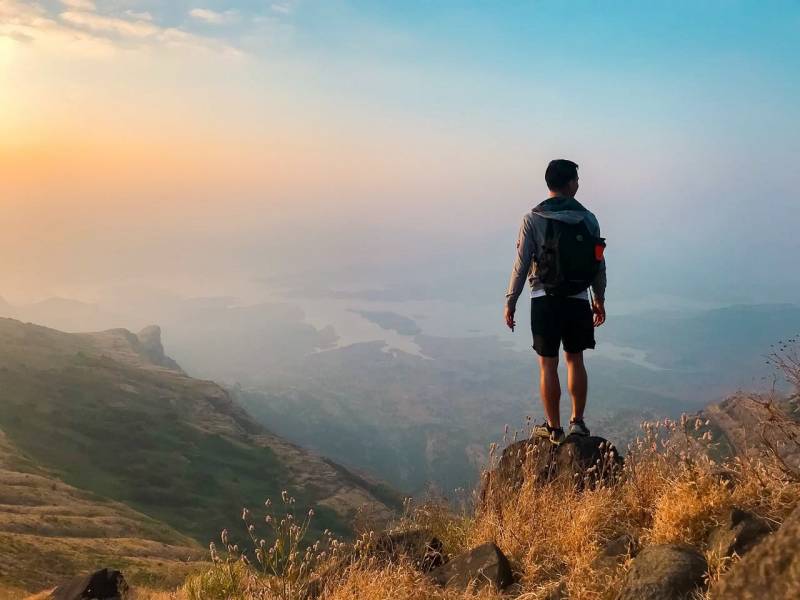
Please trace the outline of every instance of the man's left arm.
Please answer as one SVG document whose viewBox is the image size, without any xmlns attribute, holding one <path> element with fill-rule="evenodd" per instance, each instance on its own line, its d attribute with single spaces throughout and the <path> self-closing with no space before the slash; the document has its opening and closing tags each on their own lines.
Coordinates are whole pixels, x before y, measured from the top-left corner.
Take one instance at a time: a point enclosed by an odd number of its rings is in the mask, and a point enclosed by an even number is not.
<svg viewBox="0 0 800 600">
<path fill-rule="evenodd" d="M 594 315 L 594 326 L 597 327 L 601 325 L 606 321 L 605 300 L 605 294 L 607 282 L 606 269 L 606 261 L 603 257 L 598 271 L 591 285 L 593 296 L 593 303 L 592 308 Z M 600 229 L 595 216 L 596 230 L 596 235 L 600 238 Z"/>
</svg>

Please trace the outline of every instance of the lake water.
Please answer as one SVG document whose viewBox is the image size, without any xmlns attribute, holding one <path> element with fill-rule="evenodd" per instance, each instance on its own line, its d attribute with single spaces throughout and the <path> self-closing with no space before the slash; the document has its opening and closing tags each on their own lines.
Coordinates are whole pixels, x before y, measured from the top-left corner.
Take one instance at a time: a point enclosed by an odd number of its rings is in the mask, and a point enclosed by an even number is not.
<svg viewBox="0 0 800 600">
<path fill-rule="evenodd" d="M 426 358 L 413 335 L 406 335 L 383 327 L 358 314 L 354 310 L 390 312 L 412 319 L 425 335 L 454 338 L 490 335 L 511 343 L 513 348 L 522 352 L 531 352 L 531 342 L 529 313 L 526 302 L 521 298 L 515 333 L 510 332 L 503 322 L 502 299 L 496 304 L 488 305 L 449 301 L 370 302 L 356 299 L 307 299 L 292 297 L 289 301 L 300 306 L 304 312 L 308 323 L 318 328 L 332 326 L 339 336 L 335 347 L 344 347 L 355 343 L 381 341 L 386 343 L 385 352 L 394 349 Z M 650 370 L 663 370 L 658 366 L 648 361 L 646 350 L 621 346 L 602 341 L 602 330 L 598 330 L 598 349 L 589 355 L 625 361 Z"/>
</svg>

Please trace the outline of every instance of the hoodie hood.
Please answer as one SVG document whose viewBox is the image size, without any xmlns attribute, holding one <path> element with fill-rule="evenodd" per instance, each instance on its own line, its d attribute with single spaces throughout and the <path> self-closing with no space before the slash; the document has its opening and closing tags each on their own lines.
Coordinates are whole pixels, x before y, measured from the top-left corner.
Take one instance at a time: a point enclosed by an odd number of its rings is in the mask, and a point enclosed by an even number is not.
<svg viewBox="0 0 800 600">
<path fill-rule="evenodd" d="M 574 225 L 587 219 L 590 214 L 585 207 L 573 198 L 558 196 L 559 197 L 550 198 L 542 202 L 532 210 L 533 213 L 546 219 L 550 219 L 559 221 Z"/>
</svg>

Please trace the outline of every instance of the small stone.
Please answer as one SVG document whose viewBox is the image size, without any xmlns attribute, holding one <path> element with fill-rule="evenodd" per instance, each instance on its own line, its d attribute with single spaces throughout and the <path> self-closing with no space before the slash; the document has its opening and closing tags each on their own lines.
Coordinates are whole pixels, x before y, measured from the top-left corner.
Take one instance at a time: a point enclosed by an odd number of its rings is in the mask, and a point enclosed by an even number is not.
<svg viewBox="0 0 800 600">
<path fill-rule="evenodd" d="M 479 589 L 489 585 L 500 591 L 513 583 L 513 575 L 509 561 L 498 547 L 490 542 L 477 547 L 470 551 L 454 558 L 447 563 L 431 571 L 429 575 L 436 583 L 445 587 L 465 590 L 469 588 Z"/>
</svg>

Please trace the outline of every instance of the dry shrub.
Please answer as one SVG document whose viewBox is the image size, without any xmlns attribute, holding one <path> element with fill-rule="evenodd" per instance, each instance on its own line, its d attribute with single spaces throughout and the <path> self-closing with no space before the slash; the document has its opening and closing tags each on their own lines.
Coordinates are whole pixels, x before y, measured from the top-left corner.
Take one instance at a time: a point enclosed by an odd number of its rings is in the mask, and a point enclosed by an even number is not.
<svg viewBox="0 0 800 600">
<path fill-rule="evenodd" d="M 501 503 L 497 510 L 488 510 L 478 516 L 472 531 L 471 546 L 492 540 L 510 557 L 522 575 L 522 585 L 528 588 L 545 585 L 573 571 L 585 571 L 596 554 L 601 541 L 614 533 L 616 519 L 611 489 L 606 487 L 580 492 L 566 485 L 538 486 L 529 478 L 519 490 L 507 490 L 507 500 Z"/>
<path fill-rule="evenodd" d="M 217 562 L 207 570 L 187 578 L 181 591 L 188 600 L 248 600 L 253 597 L 250 593 L 253 587 L 254 576 L 243 562 L 238 561 L 226 563 Z"/>
<path fill-rule="evenodd" d="M 710 530 L 718 524 L 725 512 L 734 506 L 734 499 L 730 489 L 718 476 L 700 469 L 686 469 L 665 486 L 655 505 L 652 522 L 648 536 L 648 542 L 655 544 L 681 542 L 696 546 L 702 545 Z"/>
<path fill-rule="evenodd" d="M 470 545 L 493 540 L 509 556 L 520 575 L 524 599 L 544 598 L 557 584 L 574 600 L 613 597 L 626 571 L 626 563 L 623 559 L 616 569 L 598 568 L 594 560 L 606 542 L 623 533 L 632 536 L 641 546 L 662 543 L 684 543 L 705 550 L 704 544 L 711 529 L 720 523 L 732 507 L 738 506 L 779 523 L 798 500 L 800 488 L 791 478 L 784 476 L 781 465 L 767 453 L 719 464 L 712 459 L 716 445 L 708 422 L 683 416 L 679 421 L 669 420 L 643 424 L 643 434 L 629 447 L 622 474 L 615 483 L 581 491 L 563 484 L 536 485 L 531 474 L 519 489 L 496 489 L 491 492 L 501 501 L 477 516 L 472 526 Z M 718 576 L 731 562 L 709 557 L 711 566 Z"/>
<path fill-rule="evenodd" d="M 350 567 L 334 587 L 326 591 L 323 597 L 327 600 L 351 600 L 355 599 L 372 600 L 454 600 L 458 599 L 481 600 L 499 600 L 500 596 L 489 589 L 477 591 L 458 591 L 442 589 L 407 563 L 391 565 L 381 565 L 368 561 L 363 561 Z"/>
<path fill-rule="evenodd" d="M 573 600 L 601 600 L 615 597 L 631 561 L 622 556 L 616 567 L 595 561 L 606 542 L 622 534 L 631 536 L 641 546 L 663 543 L 684 543 L 703 549 L 709 532 L 735 506 L 750 510 L 778 525 L 800 498 L 800 484 L 786 473 L 781 463 L 769 451 L 750 453 L 723 463 L 713 461 L 715 442 L 708 422 L 683 416 L 679 421 L 668 420 L 643 424 L 643 434 L 629 447 L 624 467 L 615 481 L 579 489 L 564 481 L 541 485 L 530 472 L 520 487 L 509 481 L 490 490 L 498 502 L 488 502 L 482 511 L 452 510 L 448 502 L 434 498 L 415 506 L 409 503 L 403 516 L 395 524 L 394 531 L 424 529 L 444 542 L 446 552 L 453 555 L 488 541 L 496 543 L 510 559 L 520 581 L 515 592 L 521 600 L 546 599 L 556 587 Z M 233 562 L 218 559 L 214 568 L 187 581 L 184 591 L 186 599 L 292 599 L 300 597 L 288 588 L 305 589 L 305 582 L 324 573 L 322 600 L 415 600 L 494 599 L 502 596 L 490 590 L 466 593 L 437 587 L 408 561 L 389 565 L 368 553 L 370 533 L 351 544 L 334 543 L 340 562 L 299 560 L 303 553 L 297 535 L 308 527 L 295 528 L 287 558 L 296 552 L 297 564 L 310 564 L 309 570 L 266 569 L 260 560 L 249 566 L 240 560 Z M 709 579 L 712 585 L 733 561 L 709 555 Z M 250 529 L 255 548 L 266 548 Z M 292 584 L 284 588 L 281 579 Z M 352 557 L 342 563 L 341 556 Z"/>
<path fill-rule="evenodd" d="M 456 554 L 469 550 L 471 546 L 474 517 L 474 509 L 464 501 L 459 503 L 458 509 L 454 510 L 453 505 L 445 498 L 432 496 L 418 504 L 409 498 L 405 501 L 403 515 L 395 525 L 393 529 L 399 531 L 406 531 L 418 529 L 422 530 L 441 541 L 448 554 Z"/>
<path fill-rule="evenodd" d="M 185 600 L 188 598 L 182 590 L 172 591 L 154 590 L 143 588 L 134 588 L 124 600 Z"/>
<path fill-rule="evenodd" d="M 714 442 L 705 422 L 684 419 L 644 424 L 643 434 L 629 449 L 623 470 L 617 481 L 580 490 L 563 482 L 540 485 L 528 476 L 520 488 L 493 489 L 500 501 L 479 512 L 451 511 L 445 502 L 431 500 L 416 506 L 410 504 L 394 530 L 426 529 L 443 541 L 450 555 L 491 540 L 497 544 L 510 559 L 519 577 L 520 600 L 545 599 L 557 586 L 573 600 L 599 600 L 615 596 L 630 562 L 623 557 L 617 567 L 598 565 L 595 560 L 606 542 L 622 534 L 630 535 L 642 546 L 661 543 L 685 543 L 703 549 L 709 532 L 736 505 L 779 523 L 799 499 L 800 486 L 783 472 L 780 465 L 770 461 L 770 454 L 748 455 L 720 465 L 708 457 Z M 492 599 L 502 597 L 489 589 L 474 593 L 440 589 L 408 562 L 385 564 L 362 552 L 353 560 L 339 565 L 333 575 L 327 572 L 322 600 L 362 598 L 366 600 L 453 600 L 457 598 Z M 234 564 L 219 560 L 212 570 L 189 579 L 183 590 L 186 598 L 254 599 L 295 598 L 275 585 L 280 572 L 260 573 L 240 560 Z M 714 583 L 732 561 L 709 555 L 709 580 Z M 362 548 L 369 536 L 363 536 L 351 548 Z M 311 578 L 319 573 L 319 566 L 306 575 Z"/>
<path fill-rule="evenodd" d="M 514 592 L 520 600 L 546 599 L 556 588 L 572 600 L 599 600 L 615 598 L 630 563 L 629 557 L 622 557 L 616 566 L 596 562 L 599 553 L 607 542 L 622 534 L 632 537 L 640 547 L 659 543 L 685 543 L 707 552 L 711 587 L 734 560 L 711 555 L 705 546 L 710 530 L 723 520 L 733 506 L 749 510 L 779 525 L 800 499 L 800 477 L 787 457 L 800 455 L 800 433 L 797 421 L 776 410 L 774 404 L 753 396 L 752 401 L 761 402 L 767 418 L 753 427 L 780 433 L 786 443 L 780 447 L 770 435 L 761 434 L 761 444 L 730 460 L 712 459 L 720 453 L 709 421 L 686 417 L 643 424 L 643 432 L 629 447 L 622 472 L 613 481 L 578 489 L 566 481 L 538 485 L 532 472 L 527 473 L 521 486 L 511 481 L 499 481 L 490 488 L 491 500 L 477 513 L 463 505 L 456 511 L 443 499 L 431 499 L 419 505 L 409 504 L 393 530 L 424 529 L 443 541 L 446 553 L 453 555 L 488 541 L 496 543 L 510 559 L 520 581 Z M 219 561 L 211 571 L 188 581 L 184 589 L 188 598 L 265 599 L 296 597 L 279 592 L 275 579 L 298 577 L 301 582 L 324 573 L 323 600 L 452 600 L 466 598 L 489 600 L 503 597 L 494 591 L 462 592 L 438 588 L 408 561 L 390 565 L 358 550 L 368 539 L 363 536 L 350 547 L 354 560 L 336 563 L 335 573 L 331 574 L 331 560 L 303 562 L 299 543 L 292 546 L 287 556 L 295 555 L 297 565 L 308 564 L 309 569 L 264 568 L 263 553 L 259 561 L 262 573 L 238 560 L 232 576 L 227 562 Z M 800 359 L 793 353 L 780 364 L 791 371 L 787 376 L 790 382 L 800 384 Z M 264 543 L 251 533 L 252 542 L 263 551 Z M 693 595 L 699 600 L 708 596 L 700 590 Z"/>
</svg>

